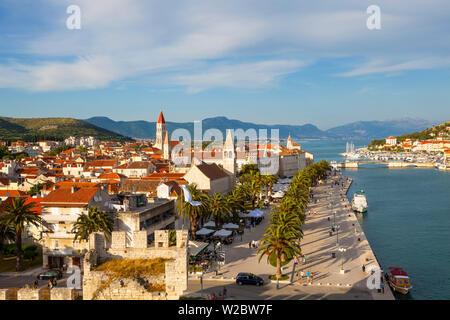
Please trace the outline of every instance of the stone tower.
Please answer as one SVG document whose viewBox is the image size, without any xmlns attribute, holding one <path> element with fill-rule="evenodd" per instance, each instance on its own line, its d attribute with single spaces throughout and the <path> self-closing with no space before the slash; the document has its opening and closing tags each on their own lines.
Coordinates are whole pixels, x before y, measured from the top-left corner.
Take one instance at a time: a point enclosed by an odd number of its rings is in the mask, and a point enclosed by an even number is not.
<svg viewBox="0 0 450 320">
<path fill-rule="evenodd" d="M 236 160 L 234 144 L 234 140 L 231 131 L 232 130 L 228 130 L 223 150 L 223 166 L 224 170 L 234 178 L 236 174 Z"/>
<path fill-rule="evenodd" d="M 292 139 L 290 135 L 289 136 L 287 140 L 287 149 L 291 150 L 292 149 L 293 149 Z"/>
<path fill-rule="evenodd" d="M 163 146 L 163 159 L 170 160 L 171 156 L 171 152 L 168 133 L 166 130 L 165 134 Z"/>
<path fill-rule="evenodd" d="M 164 140 L 167 129 L 166 131 L 166 125 L 164 117 L 162 111 L 160 111 L 159 118 L 156 125 L 156 138 L 155 147 L 159 149 L 162 149 L 163 145 L 163 138 Z"/>
</svg>

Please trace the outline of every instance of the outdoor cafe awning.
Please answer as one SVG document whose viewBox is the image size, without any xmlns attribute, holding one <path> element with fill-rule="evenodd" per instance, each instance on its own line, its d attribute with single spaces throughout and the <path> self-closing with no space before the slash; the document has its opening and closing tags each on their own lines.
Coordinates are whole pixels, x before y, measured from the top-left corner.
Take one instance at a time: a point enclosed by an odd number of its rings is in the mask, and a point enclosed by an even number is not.
<svg viewBox="0 0 450 320">
<path fill-rule="evenodd" d="M 277 192 L 271 197 L 276 198 L 282 198 L 284 196 L 284 192 L 283 191 L 279 191 Z"/>
<path fill-rule="evenodd" d="M 239 226 L 235 224 L 231 223 L 226 223 L 228 224 L 224 224 L 222 227 L 225 229 L 239 229 Z"/>
<path fill-rule="evenodd" d="M 216 231 L 213 235 L 213 236 L 220 237 L 227 237 L 231 235 L 232 233 L 233 232 L 228 230 L 222 229 L 218 231 Z"/>
<path fill-rule="evenodd" d="M 206 235 L 210 234 L 214 232 L 215 231 L 210 229 L 204 228 L 201 229 L 196 232 L 196 235 Z"/>
<path fill-rule="evenodd" d="M 256 218 L 258 217 L 262 217 L 264 214 L 261 210 L 257 209 L 252 210 L 249 214 L 248 213 L 246 217 Z"/>
<path fill-rule="evenodd" d="M 206 223 L 202 226 L 205 227 L 213 227 L 213 229 L 216 225 L 214 221 L 210 221 Z"/>
<path fill-rule="evenodd" d="M 189 242 L 188 249 L 189 254 L 191 257 L 195 257 L 205 250 L 209 245 L 209 243 L 202 242 L 198 241 L 194 241 L 190 240 Z"/>
</svg>

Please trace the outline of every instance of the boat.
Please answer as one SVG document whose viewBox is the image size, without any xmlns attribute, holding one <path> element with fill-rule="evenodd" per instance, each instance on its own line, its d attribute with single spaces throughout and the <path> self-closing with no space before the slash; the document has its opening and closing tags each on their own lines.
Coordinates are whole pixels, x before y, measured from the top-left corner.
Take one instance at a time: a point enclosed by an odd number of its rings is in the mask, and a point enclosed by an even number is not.
<svg viewBox="0 0 450 320">
<path fill-rule="evenodd" d="M 402 294 L 407 294 L 412 288 L 411 282 L 409 277 L 407 273 L 401 268 L 395 267 L 390 267 L 388 272 L 387 275 L 387 279 L 389 284 L 393 290 Z"/>
<path fill-rule="evenodd" d="M 367 209 L 368 205 L 366 199 L 365 194 L 363 190 L 362 190 L 354 193 L 354 196 L 352 200 L 352 208 L 354 211 L 362 213 L 367 212 Z"/>
</svg>

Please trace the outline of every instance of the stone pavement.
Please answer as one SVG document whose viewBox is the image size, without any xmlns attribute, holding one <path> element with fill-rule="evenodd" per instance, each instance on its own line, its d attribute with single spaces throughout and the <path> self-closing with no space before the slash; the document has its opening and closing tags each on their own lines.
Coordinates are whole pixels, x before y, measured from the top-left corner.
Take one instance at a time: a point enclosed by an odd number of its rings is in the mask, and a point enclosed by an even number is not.
<svg viewBox="0 0 450 320">
<path fill-rule="evenodd" d="M 307 216 L 304 228 L 304 236 L 302 240 L 302 251 L 306 256 L 306 265 L 299 261 L 296 270 L 303 270 L 305 274 L 309 271 L 313 274 L 313 283 L 300 285 L 294 276 L 294 285 L 300 287 L 305 291 L 309 287 L 314 287 L 314 293 L 320 287 L 325 293 L 336 288 L 351 290 L 365 291 L 375 299 L 395 299 L 387 283 L 384 294 L 367 288 L 367 279 L 370 274 L 362 272 L 362 265 L 366 265 L 366 272 L 372 266 L 380 267 L 375 256 L 346 197 L 346 193 L 351 184 L 351 179 L 338 175 L 313 188 L 314 198 L 319 203 L 309 203 L 307 211 Z M 265 228 L 269 222 L 269 209 L 263 209 L 265 218 L 258 226 L 250 230 L 246 230 L 241 241 L 240 236 L 236 237 L 234 243 L 223 248 L 226 253 L 226 264 L 220 268 L 219 276 L 215 276 L 215 271 L 204 274 L 204 280 L 215 280 L 230 283 L 239 272 L 251 272 L 260 276 L 268 282 L 268 276 L 275 273 L 275 268 L 268 264 L 264 256 L 259 264 L 256 249 L 248 249 L 248 242 L 252 240 L 258 240 L 263 236 Z M 283 273 L 290 275 L 294 266 L 292 261 L 287 266 L 283 267 Z M 335 231 L 330 237 L 331 224 L 339 225 L 339 231 Z M 338 179 L 344 186 L 333 185 L 333 179 Z M 345 252 L 341 253 L 338 248 L 345 248 Z M 285 284 L 291 281 L 279 281 Z M 340 271 L 343 265 L 344 273 Z M 331 257 L 333 252 L 336 257 Z M 193 280 L 197 277 L 189 277 Z"/>
</svg>

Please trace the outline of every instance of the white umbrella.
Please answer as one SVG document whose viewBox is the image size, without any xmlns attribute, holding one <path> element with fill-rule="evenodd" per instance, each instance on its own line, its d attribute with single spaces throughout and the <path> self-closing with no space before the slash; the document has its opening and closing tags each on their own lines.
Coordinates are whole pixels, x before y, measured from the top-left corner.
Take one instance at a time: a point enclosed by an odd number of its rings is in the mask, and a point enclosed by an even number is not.
<svg viewBox="0 0 450 320">
<path fill-rule="evenodd" d="M 196 232 L 197 235 L 207 235 L 213 233 L 214 231 L 210 229 L 203 228 Z"/>
<path fill-rule="evenodd" d="M 222 237 L 226 237 L 231 235 L 232 233 L 233 232 L 228 230 L 222 229 L 218 231 L 216 231 L 213 235 L 213 236 Z"/>
<path fill-rule="evenodd" d="M 261 210 L 257 209 L 255 209 L 249 213 L 246 217 L 250 217 L 254 218 L 258 217 L 262 217 L 264 214 Z"/>
<path fill-rule="evenodd" d="M 271 197 L 276 198 L 282 198 L 284 196 L 284 192 L 283 191 L 279 191 L 277 192 Z"/>
<path fill-rule="evenodd" d="M 238 229 L 239 227 L 238 225 L 231 223 L 226 223 L 228 224 L 224 224 L 223 227 L 223 228 L 228 229 Z"/>
<path fill-rule="evenodd" d="M 214 221 L 210 221 L 206 223 L 202 226 L 207 227 L 213 227 L 213 229 L 216 225 Z"/>
</svg>

